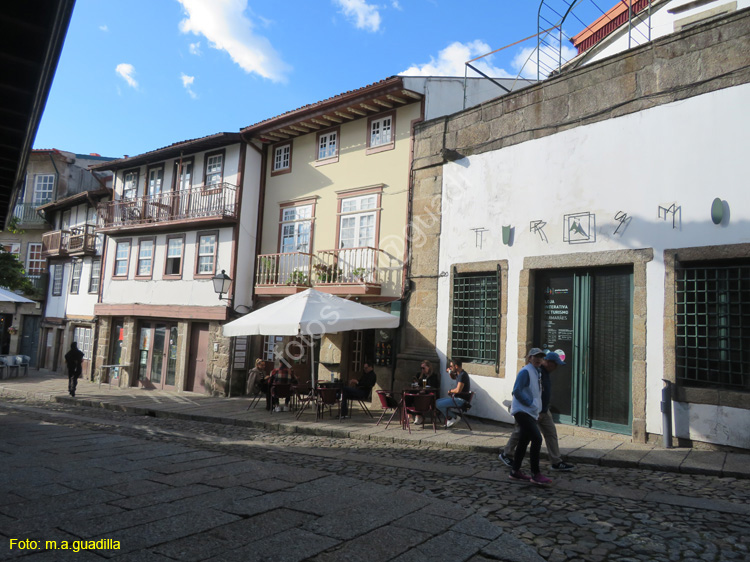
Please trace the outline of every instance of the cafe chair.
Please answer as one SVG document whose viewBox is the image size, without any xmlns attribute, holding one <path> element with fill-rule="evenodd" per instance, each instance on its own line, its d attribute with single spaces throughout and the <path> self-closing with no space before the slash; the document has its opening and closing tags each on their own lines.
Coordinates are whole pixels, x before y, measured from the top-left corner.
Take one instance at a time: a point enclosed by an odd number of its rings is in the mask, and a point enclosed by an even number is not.
<svg viewBox="0 0 750 562">
<path fill-rule="evenodd" d="M 446 410 L 450 417 L 460 417 L 460 419 L 466 423 L 470 431 L 473 431 L 465 415 L 467 411 L 471 408 L 473 399 L 475 394 L 474 392 L 469 392 L 467 393 L 460 393 L 452 395 L 453 398 L 457 397 L 461 398 L 465 401 L 463 405 L 459 406 L 454 400 L 452 405 L 448 406 Z M 445 423 L 447 428 L 447 420 L 446 418 Z"/>
<path fill-rule="evenodd" d="M 314 393 L 311 384 L 299 384 L 293 386 L 292 389 L 293 408 L 297 408 L 296 419 L 299 419 L 304 411 L 309 406 L 311 406 L 315 399 Z"/>
<path fill-rule="evenodd" d="M 419 415 L 423 417 L 422 427 L 424 428 L 424 419 L 428 414 L 431 419 L 434 431 L 436 432 L 436 415 L 437 415 L 435 395 L 430 393 L 426 394 L 404 393 L 404 423 L 411 434 L 409 415 Z"/>
<path fill-rule="evenodd" d="M 387 429 L 394 416 L 399 412 L 400 405 L 392 391 L 378 390 L 377 393 L 382 409 L 381 415 L 376 425 L 379 425 L 386 413 L 392 409 L 392 413 L 385 428 Z"/>
<path fill-rule="evenodd" d="M 372 419 L 374 419 L 374 417 L 367 407 L 366 402 L 372 402 L 372 389 L 366 398 L 349 398 L 349 403 L 350 415 L 356 402 L 358 403 L 361 409 Z"/>
<path fill-rule="evenodd" d="M 281 407 L 281 399 L 291 398 L 292 394 L 292 383 L 276 383 L 271 386 L 271 408 L 270 410 L 272 414 L 275 411 L 273 406 L 275 402 Z"/>
<path fill-rule="evenodd" d="M 339 408 L 339 420 L 341 420 L 340 410 L 341 410 L 339 390 L 336 388 L 326 388 L 318 387 L 315 392 L 316 400 L 315 398 L 316 410 L 316 422 L 324 415 L 326 406 L 329 410 L 329 416 L 332 416 L 332 407 L 337 404 Z"/>
</svg>

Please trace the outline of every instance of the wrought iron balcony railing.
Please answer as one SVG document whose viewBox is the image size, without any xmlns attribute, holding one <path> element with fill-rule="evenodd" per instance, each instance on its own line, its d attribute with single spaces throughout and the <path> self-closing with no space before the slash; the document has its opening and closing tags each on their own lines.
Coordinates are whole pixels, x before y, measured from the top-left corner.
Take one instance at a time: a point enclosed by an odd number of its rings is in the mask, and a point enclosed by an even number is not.
<svg viewBox="0 0 750 562">
<path fill-rule="evenodd" d="M 185 190 L 165 192 L 158 194 L 130 199 L 105 202 L 97 206 L 100 219 L 100 227 L 105 228 L 143 225 L 178 221 L 188 219 L 213 218 L 238 218 L 237 199 L 238 191 L 235 185 L 227 183 L 220 183 L 215 185 L 201 186 Z"/>
<path fill-rule="evenodd" d="M 20 203 L 16 204 L 13 213 L 13 217 L 16 218 L 19 225 L 41 225 L 45 223 L 44 219 L 38 215 L 37 208 L 48 201 L 38 203 Z"/>
</svg>

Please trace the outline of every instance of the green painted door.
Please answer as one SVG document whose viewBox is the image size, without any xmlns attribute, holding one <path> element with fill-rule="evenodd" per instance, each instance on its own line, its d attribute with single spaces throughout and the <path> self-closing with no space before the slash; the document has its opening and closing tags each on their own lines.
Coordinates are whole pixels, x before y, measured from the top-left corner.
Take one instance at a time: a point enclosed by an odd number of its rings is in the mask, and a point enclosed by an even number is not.
<svg viewBox="0 0 750 562">
<path fill-rule="evenodd" d="M 556 419 L 563 423 L 630 434 L 632 422 L 631 382 L 632 348 L 632 267 L 610 267 L 581 270 L 546 270 L 537 272 L 534 327 L 534 344 L 565 356 L 566 366 L 559 367 L 552 376 L 552 411 Z"/>
</svg>

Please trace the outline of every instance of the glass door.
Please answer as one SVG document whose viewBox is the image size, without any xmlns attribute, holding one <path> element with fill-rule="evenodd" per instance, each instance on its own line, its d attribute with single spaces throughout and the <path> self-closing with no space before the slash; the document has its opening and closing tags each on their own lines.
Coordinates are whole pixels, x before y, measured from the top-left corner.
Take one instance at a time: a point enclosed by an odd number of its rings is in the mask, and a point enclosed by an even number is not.
<svg viewBox="0 0 750 562">
<path fill-rule="evenodd" d="M 613 267 L 584 270 L 554 270 L 536 272 L 535 341 L 545 350 L 555 351 L 565 358 L 567 364 L 558 368 L 552 376 L 552 411 L 559 422 L 630 434 L 632 421 L 631 383 L 632 347 L 632 267 L 617 268 Z"/>
<path fill-rule="evenodd" d="M 140 324 L 139 337 L 138 380 L 140 385 L 149 388 L 162 389 L 168 387 L 174 387 L 176 378 L 177 342 L 177 326 L 152 321 Z"/>
</svg>

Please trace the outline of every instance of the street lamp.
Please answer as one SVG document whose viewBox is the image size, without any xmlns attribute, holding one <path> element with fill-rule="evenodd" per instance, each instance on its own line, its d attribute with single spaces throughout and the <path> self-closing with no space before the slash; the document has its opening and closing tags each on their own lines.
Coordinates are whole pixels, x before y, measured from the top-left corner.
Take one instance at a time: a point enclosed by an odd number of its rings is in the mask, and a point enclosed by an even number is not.
<svg viewBox="0 0 750 562">
<path fill-rule="evenodd" d="M 216 274 L 212 279 L 215 293 L 219 294 L 219 300 L 225 300 L 229 301 L 232 300 L 228 297 L 225 298 L 221 296 L 229 291 L 232 281 L 232 279 L 227 275 L 223 269 L 220 274 Z"/>
</svg>

